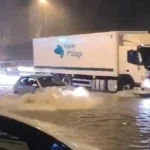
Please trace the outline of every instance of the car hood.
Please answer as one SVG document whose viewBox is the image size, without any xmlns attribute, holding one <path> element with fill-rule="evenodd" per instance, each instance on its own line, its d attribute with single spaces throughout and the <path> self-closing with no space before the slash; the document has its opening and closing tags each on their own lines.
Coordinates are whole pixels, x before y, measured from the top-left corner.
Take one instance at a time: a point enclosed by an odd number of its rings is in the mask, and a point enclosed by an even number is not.
<svg viewBox="0 0 150 150">
<path fill-rule="evenodd" d="M 86 145 L 78 144 L 68 140 L 69 139 L 66 139 L 63 137 L 58 136 L 54 135 L 50 130 L 49 131 L 47 127 L 45 127 L 44 122 L 40 123 L 37 123 L 37 121 L 24 117 L 19 116 L 15 114 L 7 112 L 8 111 L 0 111 L 0 116 L 2 116 L 13 119 L 17 121 L 21 122 L 37 129 L 46 133 L 46 134 L 50 134 L 48 135 L 52 136 L 65 144 L 71 148 L 71 149 L 76 150 L 97 150 L 99 149 L 94 149 L 92 146 L 92 148 Z"/>
</svg>

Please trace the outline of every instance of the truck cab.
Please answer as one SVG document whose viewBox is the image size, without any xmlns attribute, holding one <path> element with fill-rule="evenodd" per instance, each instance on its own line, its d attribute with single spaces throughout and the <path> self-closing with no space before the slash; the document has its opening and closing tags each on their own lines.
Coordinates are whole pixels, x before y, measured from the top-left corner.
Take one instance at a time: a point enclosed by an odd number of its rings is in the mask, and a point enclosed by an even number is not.
<svg viewBox="0 0 150 150">
<path fill-rule="evenodd" d="M 119 74 L 125 74 L 130 76 L 134 82 L 134 90 L 136 94 L 148 94 L 150 91 L 150 34 L 126 34 L 128 35 L 124 35 L 123 40 L 122 46 L 119 47 L 119 63 L 120 65 L 119 70 Z M 132 84 L 131 82 L 130 84 Z"/>
</svg>

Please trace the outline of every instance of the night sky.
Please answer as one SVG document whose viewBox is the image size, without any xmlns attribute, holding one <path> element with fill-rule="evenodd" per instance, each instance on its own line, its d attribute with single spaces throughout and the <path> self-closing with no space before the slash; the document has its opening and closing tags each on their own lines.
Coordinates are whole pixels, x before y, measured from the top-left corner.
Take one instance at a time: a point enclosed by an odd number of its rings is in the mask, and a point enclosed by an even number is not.
<svg viewBox="0 0 150 150">
<path fill-rule="evenodd" d="M 47 7 L 47 35 L 50 36 L 64 35 L 73 34 L 85 33 L 106 31 L 117 30 L 150 30 L 150 0 L 49 0 L 49 3 Z M 7 54 L 10 54 L 10 51 L 17 51 L 19 59 L 28 59 L 26 58 L 22 58 L 22 54 L 29 56 L 27 53 L 31 53 L 32 49 L 31 42 L 33 38 L 38 37 L 44 37 L 44 5 L 39 4 L 38 0 L 0 0 L 0 52 L 2 53 L 3 50 L 7 50 Z M 11 56 L 15 57 L 15 53 L 14 56 L 11 52 Z M 28 57 L 30 59 L 32 58 Z"/>
</svg>

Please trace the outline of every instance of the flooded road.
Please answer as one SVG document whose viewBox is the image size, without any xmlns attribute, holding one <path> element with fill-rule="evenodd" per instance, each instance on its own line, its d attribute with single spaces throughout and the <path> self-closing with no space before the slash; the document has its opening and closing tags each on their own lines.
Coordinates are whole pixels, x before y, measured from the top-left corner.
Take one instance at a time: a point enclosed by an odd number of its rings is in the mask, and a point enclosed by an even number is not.
<svg viewBox="0 0 150 150">
<path fill-rule="evenodd" d="M 116 98 L 110 97 L 102 101 L 97 107 L 90 110 L 67 110 L 45 111 L 14 111 L 19 115 L 34 119 L 40 120 L 44 122 L 49 122 L 57 125 L 63 127 L 74 130 L 78 136 L 73 138 L 78 138 L 84 142 L 90 145 L 98 148 L 104 150 L 150 150 L 150 99 L 126 98 Z M 73 133 L 67 133 L 68 135 L 73 136 Z"/>
<path fill-rule="evenodd" d="M 51 91 L 42 94 L 28 95 L 20 97 L 22 98 L 13 97 L 12 92 L 8 92 L 7 90 L 11 91 L 9 87 L 4 87 L 0 90 L 1 92 L 1 102 L 4 100 L 4 102 L 0 104 L 0 108 L 6 109 L 18 115 L 37 121 L 37 123 L 43 124 L 50 128 L 52 132 L 68 138 L 69 139 L 84 143 L 97 148 L 101 150 L 150 150 L 150 98 L 136 98 L 125 93 L 121 94 L 121 96 L 110 95 L 104 96 L 101 94 L 94 94 L 97 102 L 95 103 L 95 98 L 91 99 L 86 99 L 84 98 L 76 100 L 69 97 L 56 97 L 60 94 L 56 91 L 49 90 Z M 25 102 L 30 102 L 32 99 L 36 104 L 22 104 L 17 105 L 20 101 Z M 4 95 L 10 95 L 9 98 L 4 97 Z M 8 104 L 8 106 L 2 105 L 4 103 Z M 52 93 L 55 93 L 54 98 Z"/>
</svg>

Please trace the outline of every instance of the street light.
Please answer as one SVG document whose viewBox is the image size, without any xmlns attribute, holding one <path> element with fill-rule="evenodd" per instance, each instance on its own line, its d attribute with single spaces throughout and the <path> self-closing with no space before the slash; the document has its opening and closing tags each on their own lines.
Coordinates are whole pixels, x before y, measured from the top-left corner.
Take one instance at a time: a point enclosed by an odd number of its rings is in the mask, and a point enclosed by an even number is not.
<svg viewBox="0 0 150 150">
<path fill-rule="evenodd" d="M 44 26 L 45 24 L 44 28 L 45 32 L 45 36 L 47 36 L 47 2 L 49 1 L 45 0 L 40 0 L 38 1 L 42 4 L 44 4 L 44 9 L 45 7 L 44 14 L 45 17 L 44 18 Z"/>
<path fill-rule="evenodd" d="M 47 0 L 40 0 L 40 3 L 44 3 L 43 4 L 47 3 Z"/>
</svg>

